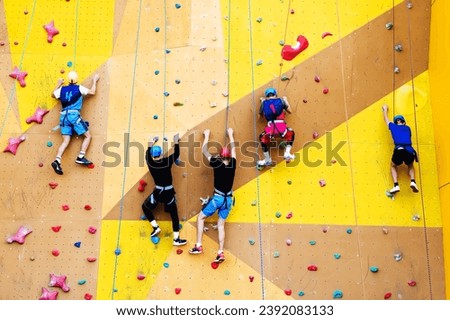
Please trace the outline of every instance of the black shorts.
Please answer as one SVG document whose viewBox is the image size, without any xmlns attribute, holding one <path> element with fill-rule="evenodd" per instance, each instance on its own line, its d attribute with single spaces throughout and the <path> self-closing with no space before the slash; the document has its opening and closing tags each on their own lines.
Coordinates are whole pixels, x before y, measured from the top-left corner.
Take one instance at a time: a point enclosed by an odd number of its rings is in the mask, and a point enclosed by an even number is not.
<svg viewBox="0 0 450 320">
<path fill-rule="evenodd" d="M 414 162 L 415 158 L 415 155 L 410 153 L 405 149 L 395 149 L 391 159 L 394 164 L 398 166 L 404 163 L 409 166 L 410 165 Z"/>
</svg>

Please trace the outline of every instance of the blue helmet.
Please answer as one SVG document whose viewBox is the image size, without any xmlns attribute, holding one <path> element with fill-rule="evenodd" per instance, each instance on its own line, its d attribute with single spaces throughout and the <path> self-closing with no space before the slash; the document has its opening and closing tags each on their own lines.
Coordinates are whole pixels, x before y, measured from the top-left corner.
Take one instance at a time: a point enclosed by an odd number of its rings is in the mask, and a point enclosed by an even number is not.
<svg viewBox="0 0 450 320">
<path fill-rule="evenodd" d="M 269 97 L 271 95 L 275 95 L 273 96 L 277 95 L 277 93 L 275 89 L 271 87 L 267 89 L 266 88 L 264 95 L 265 93 L 265 97 Z"/>
<path fill-rule="evenodd" d="M 161 155 L 162 151 L 161 147 L 159 146 L 152 146 L 150 152 L 152 157 L 159 157 Z"/>
<path fill-rule="evenodd" d="M 399 120 L 404 123 L 406 123 L 405 118 L 401 115 L 396 115 L 395 117 L 394 115 L 393 122 L 396 124 L 398 120 Z"/>
</svg>

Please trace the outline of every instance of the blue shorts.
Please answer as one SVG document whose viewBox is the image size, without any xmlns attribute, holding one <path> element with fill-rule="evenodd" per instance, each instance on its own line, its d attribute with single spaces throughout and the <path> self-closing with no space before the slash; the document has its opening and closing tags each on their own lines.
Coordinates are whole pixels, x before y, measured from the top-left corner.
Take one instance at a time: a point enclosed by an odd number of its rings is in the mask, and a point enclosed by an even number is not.
<svg viewBox="0 0 450 320">
<path fill-rule="evenodd" d="M 65 112 L 67 113 L 62 113 L 60 116 L 60 126 L 61 134 L 64 135 L 73 135 L 74 131 L 77 135 L 81 135 L 88 131 L 88 126 L 86 122 L 82 119 L 79 112 Z"/>
<path fill-rule="evenodd" d="M 233 198 L 234 197 L 230 196 L 225 197 L 220 195 L 214 194 L 213 196 L 208 202 L 202 210 L 203 214 L 208 217 L 212 216 L 218 209 L 218 213 L 219 217 L 225 220 L 228 216 L 232 208 L 233 202 Z"/>
</svg>

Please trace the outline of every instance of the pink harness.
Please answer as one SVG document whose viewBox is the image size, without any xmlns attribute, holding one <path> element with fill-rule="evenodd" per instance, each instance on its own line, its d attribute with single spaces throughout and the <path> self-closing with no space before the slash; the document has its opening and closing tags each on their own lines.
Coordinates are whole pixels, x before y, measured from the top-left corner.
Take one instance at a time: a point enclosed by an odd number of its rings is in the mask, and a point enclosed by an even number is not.
<svg viewBox="0 0 450 320">
<path fill-rule="evenodd" d="M 268 124 L 265 128 L 266 135 L 267 134 L 268 134 L 272 137 L 278 136 L 283 137 L 284 137 L 287 131 L 287 126 L 284 120 L 276 120 L 268 122 Z"/>
</svg>

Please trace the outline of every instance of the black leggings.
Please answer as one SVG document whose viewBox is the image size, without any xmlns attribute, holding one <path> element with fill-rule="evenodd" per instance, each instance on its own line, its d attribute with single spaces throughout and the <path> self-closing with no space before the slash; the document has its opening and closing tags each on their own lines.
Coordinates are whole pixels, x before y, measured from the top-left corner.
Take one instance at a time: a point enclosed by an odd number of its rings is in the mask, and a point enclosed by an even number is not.
<svg viewBox="0 0 450 320">
<path fill-rule="evenodd" d="M 155 220 L 152 210 L 156 208 L 158 203 L 163 203 L 165 212 L 169 212 L 171 217 L 172 223 L 172 228 L 174 232 L 179 232 L 179 220 L 176 202 L 174 189 L 162 191 L 155 189 L 151 195 L 146 199 L 142 205 L 142 209 L 149 222 Z"/>
</svg>

